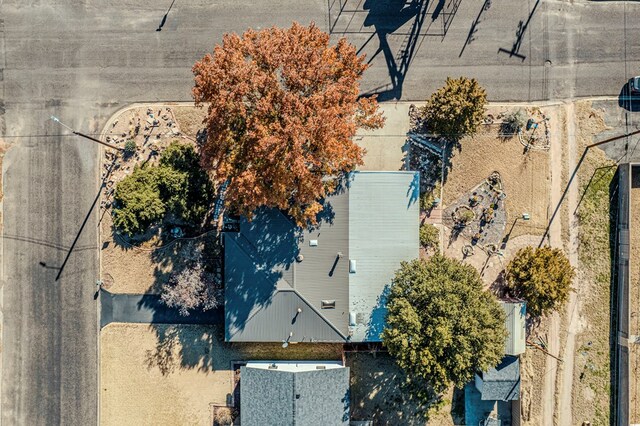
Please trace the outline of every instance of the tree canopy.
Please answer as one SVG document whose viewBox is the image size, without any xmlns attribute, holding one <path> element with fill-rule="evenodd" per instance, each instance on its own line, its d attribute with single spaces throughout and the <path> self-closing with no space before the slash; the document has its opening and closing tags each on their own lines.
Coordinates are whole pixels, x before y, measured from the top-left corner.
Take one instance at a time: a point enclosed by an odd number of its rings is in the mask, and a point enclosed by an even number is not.
<svg viewBox="0 0 640 426">
<path fill-rule="evenodd" d="M 207 139 L 202 148 L 202 165 L 209 170 L 216 184 L 228 183 L 224 202 L 238 213 L 250 216 L 258 207 L 267 206 L 287 211 L 298 223 L 315 222 L 315 217 L 322 207 L 319 201 L 334 190 L 340 177 L 362 163 L 364 150 L 352 141 L 358 128 L 374 128 L 382 126 L 383 120 L 374 97 L 359 97 L 359 81 L 367 67 L 363 56 L 357 56 L 355 47 L 342 38 L 333 46 L 329 46 L 329 35 L 312 24 L 307 27 L 294 23 L 291 28 L 283 29 L 275 27 L 258 31 L 248 30 L 242 35 L 226 34 L 221 44 L 194 65 L 195 84 L 193 94 L 197 106 L 208 102 L 208 114 L 206 118 Z"/>
<path fill-rule="evenodd" d="M 117 184 L 114 196 L 114 205 L 113 214 L 114 226 L 125 234 L 130 236 L 145 232 L 149 226 L 159 223 L 169 212 L 177 219 L 192 224 L 196 224 L 202 221 L 212 200 L 212 187 L 207 175 L 199 165 L 199 158 L 193 146 L 173 141 L 162 154 L 158 165 L 145 165 L 135 168 L 132 173 Z"/>
<path fill-rule="evenodd" d="M 494 296 L 483 290 L 483 284 L 478 272 L 470 266 L 437 253 L 429 259 L 402 263 L 393 280 L 387 306 L 386 328 L 383 332 L 383 341 L 389 352 L 409 375 L 428 382 L 436 392 L 441 392 L 452 383 L 460 388 L 469 381 L 477 370 L 486 370 L 497 365 L 503 356 L 506 336 L 505 315 Z"/>
<path fill-rule="evenodd" d="M 514 296 L 526 300 L 528 313 L 532 316 L 539 316 L 554 310 L 565 303 L 568 297 L 575 271 L 565 254 L 560 249 L 547 247 L 534 248 L 526 247 L 519 250 L 512 261 L 508 265 L 506 269 L 506 276 L 508 291 Z"/>
<path fill-rule="evenodd" d="M 479 84 L 476 79 L 471 79 L 464 77 L 453 79 L 448 77 L 444 86 L 433 93 L 422 110 L 422 117 L 426 122 L 427 129 L 436 134 L 447 137 L 458 139 L 463 136 L 475 133 L 477 127 L 482 121 L 484 113 L 484 108 L 487 102 L 485 90 Z"/>
</svg>

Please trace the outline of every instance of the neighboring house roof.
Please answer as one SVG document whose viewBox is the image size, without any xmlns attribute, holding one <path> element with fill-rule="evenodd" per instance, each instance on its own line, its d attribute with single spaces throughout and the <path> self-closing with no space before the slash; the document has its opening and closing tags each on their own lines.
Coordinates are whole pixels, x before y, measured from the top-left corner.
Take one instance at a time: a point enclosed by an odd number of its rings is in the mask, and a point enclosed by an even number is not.
<svg viewBox="0 0 640 426">
<path fill-rule="evenodd" d="M 333 363 L 316 363 L 276 362 L 267 364 L 273 365 L 276 369 L 270 369 L 264 365 L 253 365 L 249 362 L 246 367 L 241 367 L 240 380 L 240 404 L 241 424 L 246 425 L 310 425 L 347 425 L 349 421 L 349 369 Z"/>
<path fill-rule="evenodd" d="M 357 272 L 349 275 L 349 311 L 356 316 L 356 325 L 351 329 L 353 341 L 379 341 L 386 313 L 386 299 L 392 279 L 401 262 L 416 259 L 419 255 L 419 203 L 416 202 L 414 189 L 419 187 L 419 175 L 415 173 L 355 173 L 349 192 L 349 258 L 356 261 Z"/>
<path fill-rule="evenodd" d="M 506 314 L 506 320 L 505 324 L 508 334 L 505 344 L 505 354 L 510 355 L 518 355 L 524 353 L 526 349 L 526 302 L 500 302 Z"/>
<path fill-rule="evenodd" d="M 346 189 L 327 198 L 317 227 L 302 230 L 278 209 L 260 209 L 250 222 L 241 218 L 240 233 L 225 233 L 225 340 L 230 341 L 336 341 L 378 341 L 384 320 L 386 295 L 391 279 L 403 260 L 418 258 L 419 207 L 417 202 L 419 191 L 419 174 L 415 172 L 356 172 L 351 174 Z M 356 267 L 356 273 L 349 273 L 350 263 Z M 357 321 L 350 327 L 350 315 Z"/>
<path fill-rule="evenodd" d="M 481 381 L 480 385 L 477 389 L 480 391 L 482 400 L 509 401 L 519 399 L 520 391 L 520 369 L 519 358 L 512 356 L 505 356 L 498 366 L 478 375 Z"/>
</svg>

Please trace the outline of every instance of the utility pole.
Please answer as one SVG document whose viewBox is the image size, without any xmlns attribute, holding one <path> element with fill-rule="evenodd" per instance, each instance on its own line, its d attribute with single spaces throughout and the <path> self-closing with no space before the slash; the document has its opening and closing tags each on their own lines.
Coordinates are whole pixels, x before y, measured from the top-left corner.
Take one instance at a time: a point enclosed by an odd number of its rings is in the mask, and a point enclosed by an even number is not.
<svg viewBox="0 0 640 426">
<path fill-rule="evenodd" d="M 591 148 L 617 140 L 640 134 L 640 130 L 635 130 L 635 131 L 603 140 L 586 146 L 580 158 L 571 175 L 563 193 L 550 219 L 544 234 L 538 246 L 538 247 L 542 247 L 543 244 L 549 233 L 550 228 L 556 215 L 560 209 L 562 203 L 565 197 L 568 192 L 569 188 L 577 174 L 578 171 L 588 152 Z"/>
<path fill-rule="evenodd" d="M 51 116 L 51 120 L 57 123 L 71 131 L 72 133 L 81 137 L 85 138 L 103 145 L 116 150 L 123 151 L 123 148 L 117 146 L 100 140 L 87 135 L 76 131 L 70 127 L 63 123 L 55 116 Z"/>
</svg>

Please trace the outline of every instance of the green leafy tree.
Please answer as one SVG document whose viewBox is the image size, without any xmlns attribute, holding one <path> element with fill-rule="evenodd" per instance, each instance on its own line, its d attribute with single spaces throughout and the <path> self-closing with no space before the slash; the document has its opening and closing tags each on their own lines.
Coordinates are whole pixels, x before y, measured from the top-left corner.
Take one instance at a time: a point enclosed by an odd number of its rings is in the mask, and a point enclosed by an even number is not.
<svg viewBox="0 0 640 426">
<path fill-rule="evenodd" d="M 113 209 L 113 216 L 114 226 L 127 235 L 132 235 L 143 232 L 150 226 L 161 220 L 167 210 L 159 190 L 156 170 L 152 167 L 136 167 L 131 175 L 124 178 L 117 186 L 114 196 L 114 200 L 117 207 Z"/>
<path fill-rule="evenodd" d="M 439 242 L 439 230 L 435 226 L 431 224 L 426 223 L 421 226 L 419 232 L 420 244 L 424 247 L 428 249 L 437 249 Z"/>
<path fill-rule="evenodd" d="M 186 222 L 195 223 L 201 221 L 207 212 L 211 203 L 213 190 L 209 177 L 204 169 L 200 165 L 200 156 L 191 145 L 184 144 L 174 141 L 164 151 L 160 160 L 160 167 L 180 175 L 173 178 L 172 184 L 175 185 L 173 190 L 169 192 L 167 197 L 168 209 Z"/>
<path fill-rule="evenodd" d="M 199 156 L 192 146 L 173 141 L 163 153 L 157 166 L 148 165 L 135 168 L 132 174 L 128 176 L 117 185 L 114 197 L 115 205 L 113 212 L 114 226 L 129 236 L 145 232 L 150 226 L 159 223 L 169 212 L 174 218 L 196 226 L 202 222 L 212 201 L 212 192 L 211 184 L 206 173 L 199 165 Z"/>
<path fill-rule="evenodd" d="M 422 111 L 423 118 L 426 122 L 427 127 L 432 133 L 455 139 L 475 133 L 478 126 L 482 121 L 487 100 L 485 91 L 475 79 L 462 77 L 455 79 L 447 78 L 445 86 L 433 93 Z"/>
<path fill-rule="evenodd" d="M 506 336 L 505 315 L 494 296 L 483 290 L 483 284 L 478 272 L 472 267 L 438 253 L 427 260 L 415 260 L 411 262 L 403 262 L 393 281 L 387 305 L 388 309 L 385 328 L 382 335 L 384 344 L 409 376 L 426 382 L 438 393 L 442 392 L 452 383 L 460 388 L 469 381 L 477 370 L 486 370 L 497 365 L 503 355 Z"/>
<path fill-rule="evenodd" d="M 565 254 L 558 248 L 543 247 L 539 248 L 526 247 L 519 250 L 512 261 L 508 265 L 506 269 L 507 286 L 510 293 L 516 297 L 526 300 L 528 313 L 533 316 L 543 315 L 558 308 L 566 302 L 571 288 L 571 283 L 575 275 L 575 271 Z"/>
</svg>

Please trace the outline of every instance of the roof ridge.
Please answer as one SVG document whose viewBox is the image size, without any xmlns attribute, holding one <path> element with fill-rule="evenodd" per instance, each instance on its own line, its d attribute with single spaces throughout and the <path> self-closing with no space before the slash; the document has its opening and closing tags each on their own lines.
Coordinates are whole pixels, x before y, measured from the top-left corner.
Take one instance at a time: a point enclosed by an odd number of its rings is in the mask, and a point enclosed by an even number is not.
<svg viewBox="0 0 640 426">
<path fill-rule="evenodd" d="M 346 340 L 349 338 L 346 336 L 330 321 L 315 307 L 298 291 L 294 288 L 290 289 L 277 289 L 276 293 L 277 292 L 284 291 L 289 291 L 293 292 L 313 311 L 321 318 L 335 331 L 342 337 Z"/>
</svg>

